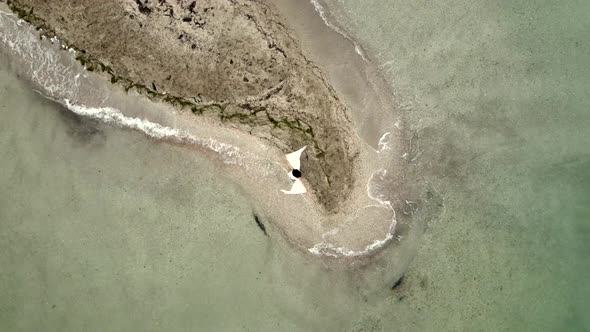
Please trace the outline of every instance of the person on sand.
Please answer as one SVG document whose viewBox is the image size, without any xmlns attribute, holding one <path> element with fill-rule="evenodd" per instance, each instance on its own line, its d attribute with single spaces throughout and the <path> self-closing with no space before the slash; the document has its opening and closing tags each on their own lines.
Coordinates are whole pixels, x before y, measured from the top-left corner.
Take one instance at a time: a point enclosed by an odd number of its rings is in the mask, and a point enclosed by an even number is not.
<svg viewBox="0 0 590 332">
<path fill-rule="evenodd" d="M 292 170 L 288 174 L 289 176 L 294 182 L 290 190 L 289 191 L 281 189 L 282 192 L 286 194 L 302 194 L 307 192 L 306 188 L 300 178 L 301 178 L 302 174 L 300 168 L 300 157 L 302 153 L 306 148 L 306 145 L 300 149 L 294 152 L 287 154 L 286 158 Z"/>
</svg>

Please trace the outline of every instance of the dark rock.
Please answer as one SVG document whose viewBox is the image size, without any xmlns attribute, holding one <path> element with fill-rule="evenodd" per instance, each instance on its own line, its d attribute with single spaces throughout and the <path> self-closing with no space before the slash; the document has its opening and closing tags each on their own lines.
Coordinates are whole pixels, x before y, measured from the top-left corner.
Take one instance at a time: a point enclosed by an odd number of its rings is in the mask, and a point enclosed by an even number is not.
<svg viewBox="0 0 590 332">
<path fill-rule="evenodd" d="M 139 12 L 145 15 L 147 15 L 151 14 L 152 11 L 153 10 L 141 2 L 141 0 L 135 0 L 138 6 Z"/>
<path fill-rule="evenodd" d="M 191 13 L 194 13 L 194 10 L 196 5 L 196 1 L 193 1 L 189 6 L 188 8 Z"/>
<path fill-rule="evenodd" d="M 255 214 L 253 214 L 255 221 L 257 225 L 261 230 L 264 234 L 266 236 L 268 236 L 266 229 L 264 225 L 261 221 L 259 217 Z"/>
<path fill-rule="evenodd" d="M 404 275 L 402 275 L 393 285 L 391 288 L 391 290 L 394 290 L 398 288 L 402 285 L 404 279 Z"/>
</svg>

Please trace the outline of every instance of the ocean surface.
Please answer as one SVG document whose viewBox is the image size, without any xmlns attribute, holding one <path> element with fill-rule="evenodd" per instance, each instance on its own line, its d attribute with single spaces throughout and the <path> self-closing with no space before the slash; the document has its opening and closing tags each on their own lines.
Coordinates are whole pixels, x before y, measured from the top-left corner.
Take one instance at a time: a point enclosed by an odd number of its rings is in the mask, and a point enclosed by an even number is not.
<svg viewBox="0 0 590 332">
<path fill-rule="evenodd" d="M 425 233 L 422 246 L 407 275 L 407 296 L 398 307 L 384 300 L 372 315 L 384 326 L 398 330 L 497 331 L 590 331 L 590 283 L 587 278 L 590 268 L 590 83 L 589 2 L 515 1 L 372 1 L 370 5 L 354 0 L 339 0 L 328 3 L 337 22 L 352 35 L 382 70 L 416 130 L 422 154 L 431 165 L 428 174 L 445 195 L 445 215 Z"/>
<path fill-rule="evenodd" d="M 417 249 L 400 283 L 393 283 L 401 272 L 396 260 L 405 242 L 388 246 L 378 261 L 366 268 L 334 271 L 304 251 L 292 249 L 267 222 L 268 237 L 256 225 L 252 203 L 218 165 L 189 146 L 168 141 L 77 114 L 37 92 L 42 81 L 45 95 L 61 94 L 71 81 L 32 76 L 6 42 L 0 50 L 0 173 L 0 330 L 49 331 L 107 330 L 300 331 L 590 331 L 590 284 L 587 279 L 590 272 L 590 83 L 589 4 L 578 0 L 559 5 L 548 1 L 499 2 L 455 1 L 441 3 L 375 0 L 370 5 L 352 0 L 340 0 L 323 4 L 324 18 L 355 41 L 359 52 L 379 68 L 394 95 L 397 107 L 390 112 L 403 112 L 414 134 L 422 175 L 444 195 L 444 213 L 431 221 L 412 247 Z M 97 87 L 92 93 L 94 101 L 114 97 Z M 63 76 L 84 80 L 65 64 L 61 63 Z M 37 66 L 49 66 L 55 58 L 39 57 Z M 376 136 L 394 125 L 386 122 Z"/>
</svg>

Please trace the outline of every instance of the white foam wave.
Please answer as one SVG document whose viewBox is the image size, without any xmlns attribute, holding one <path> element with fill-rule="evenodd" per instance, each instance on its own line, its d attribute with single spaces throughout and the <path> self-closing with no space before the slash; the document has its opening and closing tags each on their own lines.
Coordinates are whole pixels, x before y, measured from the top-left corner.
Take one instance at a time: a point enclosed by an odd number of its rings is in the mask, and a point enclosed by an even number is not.
<svg viewBox="0 0 590 332">
<path fill-rule="evenodd" d="M 337 234 L 340 229 L 336 228 L 331 230 L 322 235 L 322 241 L 307 249 L 311 254 L 335 257 L 345 256 L 350 257 L 355 257 L 367 255 L 387 244 L 392 238 L 397 224 L 395 210 L 385 194 L 385 188 L 382 188 L 382 184 L 386 183 L 387 169 L 380 169 L 373 173 L 367 184 L 367 194 L 369 198 L 377 202 L 379 205 L 372 206 L 386 209 L 391 211 L 392 217 L 390 225 L 388 230 L 385 234 L 383 239 L 376 239 L 371 243 L 367 245 L 361 250 L 353 250 L 342 246 L 338 246 L 330 242 L 326 237 Z"/>
<path fill-rule="evenodd" d="M 327 241 L 323 241 L 315 245 L 311 248 L 308 248 L 308 251 L 313 254 L 334 257 L 346 256 L 349 257 L 355 257 L 367 255 L 389 242 L 393 237 L 392 233 L 387 233 L 385 238 L 382 240 L 374 240 L 374 242 L 368 245 L 362 250 L 356 251 L 343 247 L 339 247 Z"/>
<path fill-rule="evenodd" d="M 379 138 L 376 150 L 372 145 L 367 144 L 365 145 L 378 154 L 380 154 L 389 151 L 393 151 L 393 138 L 394 138 L 391 132 L 386 132 Z"/>
<path fill-rule="evenodd" d="M 64 103 L 67 108 L 76 114 L 98 120 L 104 123 L 110 124 L 139 131 L 151 137 L 162 140 L 167 140 L 179 143 L 199 145 L 208 149 L 220 155 L 225 164 L 234 165 L 238 165 L 261 175 L 269 175 L 273 164 L 271 161 L 260 158 L 252 153 L 243 151 L 238 147 L 218 141 L 210 137 L 206 138 L 201 138 L 179 129 L 165 126 L 148 120 L 135 117 L 130 117 L 123 114 L 119 110 L 109 107 L 90 107 L 83 105 L 77 105 L 66 99 Z"/>
<path fill-rule="evenodd" d="M 80 81 L 80 76 L 71 65 L 71 60 L 65 58 L 59 53 L 59 49 L 53 49 L 46 47 L 40 42 L 38 34 L 32 26 L 27 25 L 23 28 L 22 20 L 20 20 L 13 14 L 0 11 L 0 42 L 3 49 L 12 52 L 20 61 L 25 67 L 23 68 L 27 75 L 35 83 L 40 85 L 45 91 L 45 93 L 56 99 L 61 99 L 66 98 L 72 100 L 76 98 L 79 91 Z M 57 38 L 52 38 L 51 43 L 58 43 L 63 47 Z"/>
<path fill-rule="evenodd" d="M 385 132 L 381 137 L 378 142 L 378 148 L 377 152 L 380 153 L 385 151 L 392 150 L 392 136 L 390 132 Z"/>
<path fill-rule="evenodd" d="M 318 0 L 309 0 L 314 7 L 315 11 L 319 14 L 323 21 L 328 27 L 344 37 L 346 39 L 354 46 L 355 51 L 364 61 L 368 61 L 362 48 L 347 34 L 335 25 L 331 23 L 327 17 L 326 10 Z"/>
</svg>

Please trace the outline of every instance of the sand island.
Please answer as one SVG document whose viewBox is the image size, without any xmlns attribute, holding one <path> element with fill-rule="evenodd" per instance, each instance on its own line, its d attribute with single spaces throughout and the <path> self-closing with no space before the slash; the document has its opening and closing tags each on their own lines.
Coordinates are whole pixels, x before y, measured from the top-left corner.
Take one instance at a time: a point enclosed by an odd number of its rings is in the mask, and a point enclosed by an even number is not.
<svg viewBox="0 0 590 332">
<path fill-rule="evenodd" d="M 7 4 L 16 15 L 4 17 L 9 27 L 5 39 L 16 38 L 17 42 L 6 45 L 18 54 L 18 59 L 35 86 L 42 90 L 51 87 L 48 96 L 79 115 L 103 121 L 105 116 L 131 121 L 129 128 L 138 130 L 137 121 L 150 121 L 149 126 L 175 133 L 184 130 L 196 134 L 201 143 L 179 142 L 192 150 L 206 145 L 203 155 L 210 153 L 208 140 L 214 136 L 218 143 L 250 155 L 246 164 L 239 162 L 220 167 L 220 176 L 235 178 L 236 190 L 253 199 L 253 225 L 271 225 L 270 232 L 279 235 L 297 248 L 317 256 L 337 258 L 338 262 L 368 262 L 387 242 L 414 247 L 423 224 L 412 225 L 423 216 L 437 215 L 442 205 L 438 192 L 408 178 L 418 178 L 414 161 L 418 151 L 415 137 L 411 136 L 389 90 L 381 88 L 373 67 L 350 38 L 335 30 L 307 3 L 301 5 L 307 16 L 290 15 L 299 2 L 214 0 L 206 1 L 137 0 L 73 1 L 8 0 Z M 290 187 L 284 154 L 298 149 L 307 146 L 301 160 L 304 181 L 309 191 L 304 195 L 284 195 L 279 191 Z M 411 255 L 407 248 L 388 255 L 402 267 Z M 37 53 L 58 66 L 43 67 L 44 73 L 35 72 Z M 268 173 L 259 178 L 244 170 L 242 166 Z M 33 82 L 40 77 L 48 78 L 48 82 Z M 29 22 L 31 26 L 17 22 L 18 18 Z"/>
<path fill-rule="evenodd" d="M 306 168 L 305 177 L 313 189 L 319 203 L 329 213 L 335 212 L 348 197 L 354 184 L 353 169 L 359 149 L 347 109 L 318 67 L 308 60 L 271 5 L 264 1 L 211 0 L 205 1 L 139 0 L 83 0 L 69 1 L 9 0 L 8 5 L 18 16 L 41 29 L 50 36 L 55 35 L 78 51 L 78 60 L 89 70 L 102 72 L 110 77 L 111 82 L 192 111 L 196 117 L 211 117 L 269 142 L 284 151 L 294 150 L 305 145 L 309 146 L 304 161 Z"/>
</svg>

